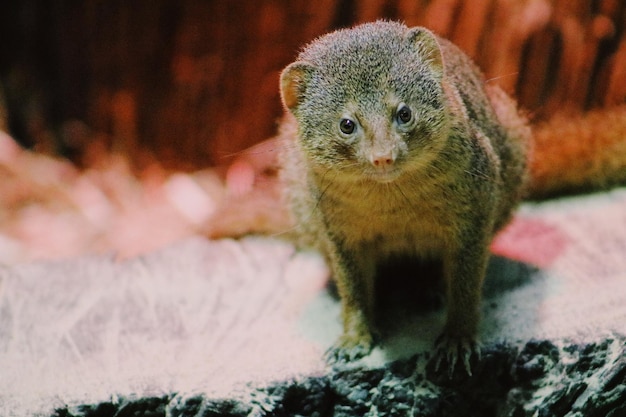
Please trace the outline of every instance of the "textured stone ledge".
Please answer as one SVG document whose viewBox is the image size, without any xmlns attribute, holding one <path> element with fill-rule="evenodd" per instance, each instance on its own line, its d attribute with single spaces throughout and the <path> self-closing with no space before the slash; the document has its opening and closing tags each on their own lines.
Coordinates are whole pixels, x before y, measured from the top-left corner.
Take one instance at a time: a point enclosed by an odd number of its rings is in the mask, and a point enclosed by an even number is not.
<svg viewBox="0 0 626 417">
<path fill-rule="evenodd" d="M 445 319 L 442 308 L 415 311 L 424 305 L 410 296 L 407 308 L 391 294 L 393 301 L 383 341 L 370 356 L 350 368 L 328 369 L 321 357 L 341 332 L 339 302 L 328 289 L 328 271 L 319 255 L 296 251 L 290 244 L 275 239 L 251 237 L 238 240 L 191 238 L 141 257 L 124 260 L 103 256 L 0 267 L 0 416 L 58 415 L 125 416 L 134 415 L 199 416 L 363 415 L 474 416 L 618 416 L 624 413 L 626 308 L 626 188 L 612 192 L 523 206 L 510 227 L 493 242 L 494 256 L 485 280 L 480 339 L 485 345 L 483 358 L 470 380 L 460 375 L 451 381 L 428 372 L 426 352 L 430 351 Z M 402 285 L 392 286 L 407 294 L 415 294 Z"/>
<path fill-rule="evenodd" d="M 56 410 L 55 416 L 62 417 L 130 416 L 135 415 L 184 417 L 243 416 L 423 416 L 506 416 L 510 417 L 545 416 L 617 417 L 626 415 L 626 337 L 616 337 L 595 343 L 581 344 L 557 344 L 547 340 L 532 340 L 520 349 L 506 344 L 494 344 L 485 347 L 481 361 L 477 365 L 473 376 L 454 375 L 451 379 L 433 372 L 425 355 L 418 355 L 408 359 L 393 362 L 384 367 L 372 369 L 337 367 L 325 375 L 307 377 L 254 388 L 240 398 L 212 399 L 201 395 L 172 395 L 148 398 L 122 398 L 96 405 L 86 405 Z"/>
</svg>

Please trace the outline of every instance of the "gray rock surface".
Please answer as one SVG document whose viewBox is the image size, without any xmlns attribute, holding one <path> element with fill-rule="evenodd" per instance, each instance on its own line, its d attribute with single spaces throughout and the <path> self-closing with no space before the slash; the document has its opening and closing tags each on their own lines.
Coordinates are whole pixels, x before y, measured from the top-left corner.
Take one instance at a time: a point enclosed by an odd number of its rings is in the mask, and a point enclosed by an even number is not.
<svg viewBox="0 0 626 417">
<path fill-rule="evenodd" d="M 626 340 L 622 337 L 584 345 L 572 344 L 558 346 L 548 341 L 529 341 L 521 351 L 508 345 L 489 345 L 473 376 L 457 376 L 451 380 L 431 371 L 423 372 L 428 360 L 422 355 L 397 361 L 380 368 L 337 368 L 322 376 L 302 378 L 251 389 L 245 399 L 215 400 L 202 395 L 186 396 L 175 395 L 137 399 L 121 399 L 96 405 L 57 409 L 55 416 L 84 417 L 134 415 L 185 417 L 229 416 L 233 417 L 268 416 L 354 417 L 359 416 L 383 417 L 400 416 L 440 417 L 451 416 L 510 417 L 555 416 L 615 417 L 626 415 Z"/>
</svg>

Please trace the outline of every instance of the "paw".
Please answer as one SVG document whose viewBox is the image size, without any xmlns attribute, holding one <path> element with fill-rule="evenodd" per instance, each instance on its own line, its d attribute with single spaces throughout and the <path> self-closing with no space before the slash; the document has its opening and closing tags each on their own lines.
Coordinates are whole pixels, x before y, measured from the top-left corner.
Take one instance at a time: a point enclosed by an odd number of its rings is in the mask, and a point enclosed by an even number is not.
<svg viewBox="0 0 626 417">
<path fill-rule="evenodd" d="M 472 376 L 472 368 L 471 364 L 473 356 L 478 362 L 481 357 L 481 352 L 480 345 L 474 337 L 458 337 L 452 336 L 444 332 L 437 340 L 435 349 L 436 349 L 435 355 L 433 359 L 435 364 L 435 372 L 439 372 L 446 364 L 448 377 L 451 380 L 458 366 L 462 366 L 468 376 Z"/>
<path fill-rule="evenodd" d="M 373 343 L 371 338 L 363 338 L 360 340 L 353 338 L 342 336 L 333 346 L 326 351 L 325 356 L 327 362 L 332 365 L 335 365 L 343 363 L 347 363 L 358 360 L 370 354 L 373 348 Z"/>
</svg>

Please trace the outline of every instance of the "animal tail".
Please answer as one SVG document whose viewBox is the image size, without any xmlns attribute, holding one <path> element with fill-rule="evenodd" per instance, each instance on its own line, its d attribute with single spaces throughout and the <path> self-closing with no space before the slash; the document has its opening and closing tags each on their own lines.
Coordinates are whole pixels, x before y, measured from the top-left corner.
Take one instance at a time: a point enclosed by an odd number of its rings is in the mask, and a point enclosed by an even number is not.
<svg viewBox="0 0 626 417">
<path fill-rule="evenodd" d="M 626 104 L 611 108 L 594 110 L 578 116 L 556 115 L 546 122 L 533 126 L 533 144 L 529 167 L 528 199 L 535 200 L 561 195 L 608 188 L 626 183 Z"/>
</svg>

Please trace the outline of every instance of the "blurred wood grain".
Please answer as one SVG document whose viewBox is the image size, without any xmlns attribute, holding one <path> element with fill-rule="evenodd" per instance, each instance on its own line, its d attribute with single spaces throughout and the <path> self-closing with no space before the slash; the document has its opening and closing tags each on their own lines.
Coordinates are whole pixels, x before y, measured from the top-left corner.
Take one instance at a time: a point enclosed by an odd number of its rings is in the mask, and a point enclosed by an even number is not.
<svg viewBox="0 0 626 417">
<path fill-rule="evenodd" d="M 330 30 L 380 18 L 399 19 L 410 25 L 425 25 L 458 44 L 479 63 L 488 79 L 515 94 L 534 119 L 546 119 L 558 112 L 578 112 L 626 103 L 626 2 L 615 0 L 425 0 L 326 0 L 311 2 L 303 0 L 237 1 L 197 0 L 110 1 L 52 2 L 39 1 L 11 2 L 0 16 L 0 87 L 8 128 L 21 142 L 43 152 L 66 154 L 80 164 L 89 164 L 94 147 L 125 153 L 139 166 L 148 159 L 176 168 L 193 168 L 228 163 L 230 156 L 274 134 L 281 109 L 277 86 L 280 70 L 294 59 L 301 45 Z"/>
</svg>

